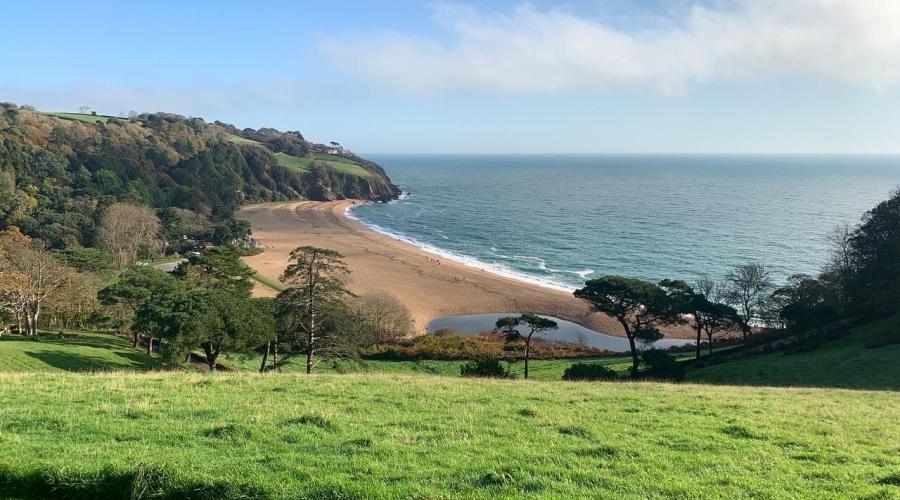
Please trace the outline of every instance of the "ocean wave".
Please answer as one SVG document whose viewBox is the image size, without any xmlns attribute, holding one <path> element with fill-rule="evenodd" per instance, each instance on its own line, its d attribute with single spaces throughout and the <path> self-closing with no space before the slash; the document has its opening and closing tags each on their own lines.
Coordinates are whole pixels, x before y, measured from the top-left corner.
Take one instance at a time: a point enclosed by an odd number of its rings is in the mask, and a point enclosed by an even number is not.
<svg viewBox="0 0 900 500">
<path fill-rule="evenodd" d="M 594 273 L 594 270 L 590 269 L 584 269 L 586 270 L 577 271 L 573 271 L 572 273 L 577 275 L 583 279 L 590 275 Z"/>
<path fill-rule="evenodd" d="M 500 264 L 485 262 L 473 257 L 449 251 L 421 241 L 406 235 L 363 220 L 353 214 L 353 208 L 362 205 L 350 205 L 345 210 L 345 216 L 366 226 L 376 232 L 392 238 L 412 245 L 426 252 L 446 258 L 473 268 L 477 268 L 500 276 L 551 289 L 568 292 L 573 292 L 576 288 L 566 284 L 527 274 Z"/>
</svg>

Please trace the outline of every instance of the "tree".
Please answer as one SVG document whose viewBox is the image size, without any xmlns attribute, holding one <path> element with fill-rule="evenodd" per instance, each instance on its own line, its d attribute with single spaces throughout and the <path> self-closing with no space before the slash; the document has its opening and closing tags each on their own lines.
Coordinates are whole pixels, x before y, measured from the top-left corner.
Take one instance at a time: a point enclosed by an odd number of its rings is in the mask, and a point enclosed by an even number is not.
<svg viewBox="0 0 900 500">
<path fill-rule="evenodd" d="M 701 319 L 700 322 L 702 330 L 706 335 L 708 344 L 708 352 L 710 356 L 713 354 L 713 347 L 714 337 L 719 334 L 732 331 L 736 328 L 742 328 L 743 323 L 736 310 L 729 305 L 704 299 L 700 303 L 697 312 Z M 699 343 L 698 345 L 698 358 L 699 356 Z"/>
<path fill-rule="evenodd" d="M 669 298 L 670 306 L 675 309 L 674 314 L 683 315 L 689 315 L 692 317 L 696 334 L 696 358 L 700 356 L 700 345 L 703 317 L 698 310 L 702 307 L 704 299 L 700 294 L 696 293 L 692 287 L 682 280 L 675 280 L 667 279 L 660 282 L 659 286 L 665 290 Z"/>
<path fill-rule="evenodd" d="M 611 315 L 621 324 L 629 341 L 632 359 L 632 377 L 637 375 L 640 361 L 636 344 L 636 340 L 655 330 L 661 336 L 656 327 L 663 324 L 668 324 L 676 321 L 672 314 L 673 309 L 664 290 L 656 284 L 637 279 L 618 276 L 604 276 L 586 282 L 584 287 L 574 292 L 575 296 L 589 302 L 595 311 Z"/>
<path fill-rule="evenodd" d="M 341 254 L 333 250 L 307 246 L 295 248 L 290 254 L 289 263 L 279 279 L 289 287 L 278 295 L 279 309 L 279 316 L 285 331 L 295 337 L 295 343 L 306 349 L 306 373 L 311 373 L 316 363 L 315 356 L 318 343 L 329 334 L 320 320 L 323 312 L 335 309 L 335 304 L 340 302 L 349 295 L 343 279 L 349 272 Z"/>
<path fill-rule="evenodd" d="M 736 305 L 742 319 L 741 328 L 744 343 L 746 343 L 750 328 L 764 304 L 764 299 L 773 285 L 770 273 L 761 263 L 750 262 L 736 266 L 724 276 L 728 287 L 726 294 L 729 303 Z"/>
<path fill-rule="evenodd" d="M 182 283 L 170 274 L 149 266 L 131 266 L 123 271 L 116 282 L 105 287 L 98 292 L 98 297 L 102 304 L 109 306 L 120 305 L 125 307 L 132 319 L 137 311 L 154 299 L 181 291 L 183 287 Z M 141 334 L 149 334 L 147 330 L 142 330 L 139 325 L 132 323 L 133 346 L 137 347 Z M 152 353 L 153 336 L 149 335 L 147 350 L 148 354 Z"/>
<path fill-rule="evenodd" d="M 558 329 L 558 324 L 554 321 L 531 313 L 527 313 L 517 317 L 504 317 L 497 320 L 496 324 L 496 328 L 503 330 L 506 334 L 507 341 L 520 339 L 524 340 L 524 378 L 528 380 L 529 372 L 530 346 L 533 335 L 545 333 L 546 331 Z M 528 331 L 523 335 L 515 328 L 520 325 L 525 327 Z"/>
<path fill-rule="evenodd" d="M 26 335 L 37 336 L 39 320 L 43 305 L 48 298 L 59 291 L 66 281 L 68 269 L 59 262 L 40 240 L 27 238 L 14 231 L 8 231 L 0 235 L 0 271 L 16 274 L 15 280 L 21 287 L 15 294 L 19 303 L 21 317 Z"/>
<path fill-rule="evenodd" d="M 846 294 L 854 314 L 873 318 L 886 317 L 897 313 L 900 308 L 900 188 L 891 197 L 863 215 L 862 220 L 850 237 L 851 268 L 853 271 L 846 283 Z"/>
<path fill-rule="evenodd" d="M 145 258 L 158 254 L 162 247 L 162 243 L 160 239 L 160 222 L 154 210 L 148 207 L 124 203 L 115 203 L 107 208 L 101 215 L 97 235 L 97 244 L 111 253 L 118 268 L 122 269 L 134 263 L 140 258 Z"/>
<path fill-rule="evenodd" d="M 20 273 L 7 271 L 0 271 L 0 310 L 14 317 L 17 324 L 17 333 L 23 334 L 25 298 L 24 292 L 27 286 L 27 278 Z"/>
<path fill-rule="evenodd" d="M 251 278 L 254 274 L 253 270 L 243 262 L 237 252 L 231 246 L 220 246 L 205 250 L 199 255 L 192 255 L 185 261 L 179 264 L 173 272 L 173 275 L 184 279 L 190 288 L 211 288 L 227 290 L 240 295 L 249 297 L 253 287 L 253 282 Z"/>
<path fill-rule="evenodd" d="M 89 322 L 96 319 L 101 308 L 101 304 L 97 295 L 105 280 L 98 275 L 88 272 L 80 272 L 68 267 L 65 283 L 58 292 L 48 298 L 47 309 L 52 312 L 53 323 L 65 329 L 77 328 L 83 330 L 87 328 Z"/>
<path fill-rule="evenodd" d="M 413 320 L 408 309 L 398 300 L 391 295 L 384 293 L 363 295 L 353 298 L 349 301 L 348 308 L 359 329 L 366 330 L 366 336 L 370 337 L 375 343 L 385 343 L 392 342 L 409 335 L 413 327 Z"/>
<path fill-rule="evenodd" d="M 224 290 L 206 289 L 195 289 L 162 296 L 152 301 L 137 312 L 135 323 L 141 328 L 151 332 L 156 336 L 168 340 L 170 348 L 167 353 L 170 360 L 179 359 L 194 348 L 201 348 L 204 352 L 209 370 L 216 370 L 220 354 L 224 352 L 247 352 L 267 342 L 275 328 L 273 316 L 263 307 L 258 307 L 254 300 Z"/>
<path fill-rule="evenodd" d="M 839 311 L 829 299 L 829 290 L 818 280 L 809 275 L 798 274 L 789 277 L 787 285 L 776 290 L 771 294 L 783 305 L 779 314 L 789 329 L 794 330 L 800 337 L 800 341 L 804 340 L 804 335 L 810 330 L 820 328 L 838 319 Z"/>
</svg>

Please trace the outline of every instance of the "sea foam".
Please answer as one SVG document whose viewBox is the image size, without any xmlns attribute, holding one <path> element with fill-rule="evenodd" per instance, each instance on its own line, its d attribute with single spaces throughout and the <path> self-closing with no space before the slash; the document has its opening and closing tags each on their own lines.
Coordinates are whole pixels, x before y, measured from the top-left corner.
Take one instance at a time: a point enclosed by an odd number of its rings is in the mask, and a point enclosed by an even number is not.
<svg viewBox="0 0 900 500">
<path fill-rule="evenodd" d="M 389 230 L 376 224 L 367 222 L 357 217 L 352 213 L 354 208 L 362 205 L 351 205 L 346 208 L 344 214 L 347 218 L 364 225 L 373 231 L 414 246 L 426 252 L 446 258 L 459 263 L 504 277 L 555 290 L 567 292 L 573 292 L 575 288 L 564 284 L 522 273 L 499 264 L 487 263 L 470 256 L 463 255 L 448 251 L 427 243 L 422 242 L 401 233 Z M 547 269 L 543 259 L 536 258 L 527 258 L 541 261 L 539 265 L 542 269 Z"/>
</svg>

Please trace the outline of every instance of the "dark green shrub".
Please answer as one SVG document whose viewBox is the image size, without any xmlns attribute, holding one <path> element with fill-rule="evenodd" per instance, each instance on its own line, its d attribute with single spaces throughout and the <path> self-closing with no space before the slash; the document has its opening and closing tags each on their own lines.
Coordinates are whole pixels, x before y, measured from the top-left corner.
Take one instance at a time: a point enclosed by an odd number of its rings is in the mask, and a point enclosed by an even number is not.
<svg viewBox="0 0 900 500">
<path fill-rule="evenodd" d="M 675 357 L 663 351 L 656 349 L 652 349 L 642 353 L 642 362 L 649 367 L 645 374 L 650 378 L 676 380 L 683 380 L 685 376 L 685 370 L 684 365 L 678 362 Z"/>
<path fill-rule="evenodd" d="M 506 378 L 514 378 L 514 376 L 507 368 L 503 367 L 499 359 L 494 357 L 480 357 L 463 364 L 460 368 L 460 374 L 464 377 Z"/>
<path fill-rule="evenodd" d="M 619 378 L 615 371 L 601 364 L 595 363 L 576 363 L 565 369 L 562 380 L 578 381 L 613 380 Z"/>
</svg>

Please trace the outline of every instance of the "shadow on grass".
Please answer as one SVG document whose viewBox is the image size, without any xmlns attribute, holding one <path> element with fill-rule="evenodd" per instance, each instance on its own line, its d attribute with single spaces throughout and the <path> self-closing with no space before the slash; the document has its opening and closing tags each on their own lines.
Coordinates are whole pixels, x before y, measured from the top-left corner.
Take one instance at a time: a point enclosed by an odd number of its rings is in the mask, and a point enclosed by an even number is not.
<svg viewBox="0 0 900 500">
<path fill-rule="evenodd" d="M 150 363 L 138 353 L 118 353 L 123 359 L 121 363 L 107 358 L 67 352 L 39 352 L 25 351 L 24 354 L 48 365 L 66 371 L 97 371 L 123 369 L 143 369 L 152 367 Z"/>
<path fill-rule="evenodd" d="M 271 494 L 255 485 L 229 483 L 224 481 L 187 479 L 180 478 L 167 470 L 154 465 L 141 464 L 133 468 L 127 469 L 108 467 L 91 470 L 79 470 L 75 468 L 54 468 L 14 469 L 9 465 L 0 465 L 0 492 L 14 498 L 61 498 L 84 499 L 106 498 L 113 499 L 146 498 L 181 498 L 185 499 L 208 498 L 272 498 Z"/>
</svg>

